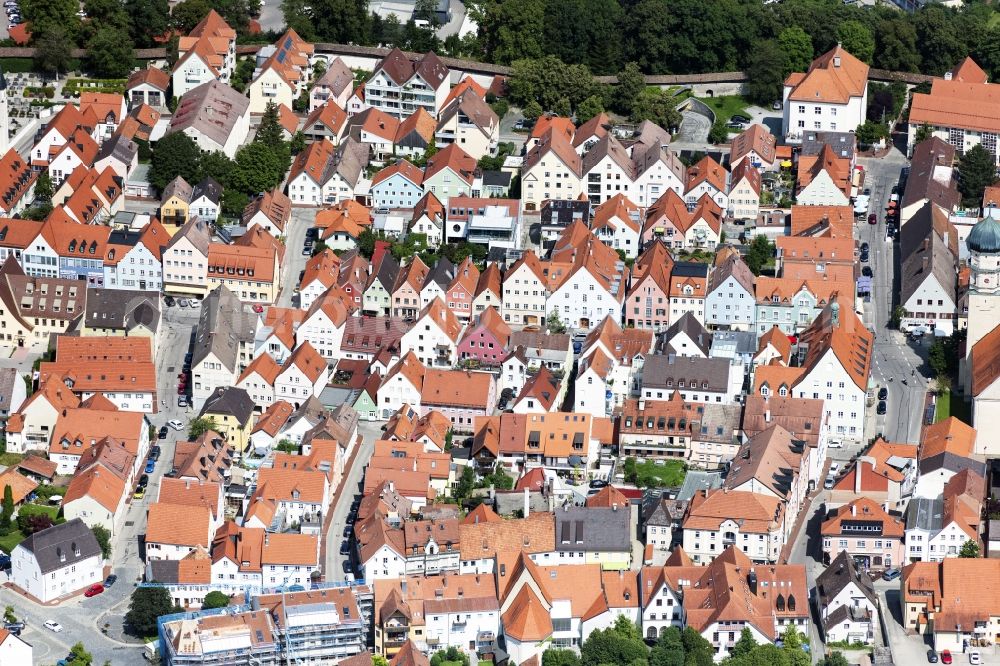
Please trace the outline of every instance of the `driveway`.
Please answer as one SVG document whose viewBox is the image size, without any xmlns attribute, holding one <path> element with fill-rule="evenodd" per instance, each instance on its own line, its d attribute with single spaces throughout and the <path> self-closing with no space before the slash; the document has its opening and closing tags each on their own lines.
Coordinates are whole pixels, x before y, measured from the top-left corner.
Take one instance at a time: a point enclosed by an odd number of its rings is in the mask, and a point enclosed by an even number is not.
<svg viewBox="0 0 1000 666">
<path fill-rule="evenodd" d="M 683 119 L 678 132 L 675 138 L 675 142 L 682 143 L 693 143 L 702 144 L 707 143 L 711 124 L 708 118 L 701 114 L 687 110 L 682 112 Z"/>
</svg>

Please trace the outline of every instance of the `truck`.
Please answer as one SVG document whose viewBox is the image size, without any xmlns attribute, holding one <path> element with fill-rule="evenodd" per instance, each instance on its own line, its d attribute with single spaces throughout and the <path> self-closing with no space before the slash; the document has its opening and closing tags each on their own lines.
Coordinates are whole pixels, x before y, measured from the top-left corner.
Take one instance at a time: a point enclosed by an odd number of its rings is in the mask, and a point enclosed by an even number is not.
<svg viewBox="0 0 1000 666">
<path fill-rule="evenodd" d="M 144 645 L 143 656 L 146 660 L 152 664 L 160 664 L 159 645 L 159 640 L 155 640 L 149 642 Z"/>
</svg>

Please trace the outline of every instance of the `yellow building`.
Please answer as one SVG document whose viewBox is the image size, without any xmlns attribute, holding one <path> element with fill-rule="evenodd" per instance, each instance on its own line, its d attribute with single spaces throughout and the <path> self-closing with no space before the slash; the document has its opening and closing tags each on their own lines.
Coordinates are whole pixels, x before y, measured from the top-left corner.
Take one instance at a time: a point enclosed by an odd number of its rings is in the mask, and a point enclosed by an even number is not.
<svg viewBox="0 0 1000 666">
<path fill-rule="evenodd" d="M 216 425 L 215 429 L 239 453 L 245 453 L 249 445 L 249 438 L 253 425 L 252 418 L 254 407 L 254 402 L 245 390 L 233 387 L 218 387 L 206 400 L 199 417 L 212 419 Z"/>
<path fill-rule="evenodd" d="M 164 189 L 161 201 L 160 222 L 166 225 L 183 225 L 188 219 L 190 204 L 194 188 L 178 175 Z"/>
</svg>

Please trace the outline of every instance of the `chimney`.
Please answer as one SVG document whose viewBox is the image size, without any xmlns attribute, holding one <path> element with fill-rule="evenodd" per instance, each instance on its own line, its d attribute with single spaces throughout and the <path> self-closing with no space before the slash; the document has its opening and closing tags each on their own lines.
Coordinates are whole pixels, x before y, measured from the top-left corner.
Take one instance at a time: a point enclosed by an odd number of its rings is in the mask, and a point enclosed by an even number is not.
<svg viewBox="0 0 1000 666">
<path fill-rule="evenodd" d="M 840 56 L 834 56 L 833 59 L 833 64 L 834 68 L 839 68 L 841 63 L 841 61 Z"/>
<path fill-rule="evenodd" d="M 851 506 L 851 511 L 852 517 L 856 517 L 857 515 L 857 507 L 856 503 L 852 503 Z"/>
<path fill-rule="evenodd" d="M 269 545 L 269 533 L 265 531 L 264 538 L 264 545 L 265 547 Z"/>
<path fill-rule="evenodd" d="M 752 568 L 751 570 L 747 575 L 747 583 L 749 590 L 753 595 L 757 596 L 757 588 L 758 580 L 755 572 Z"/>
<path fill-rule="evenodd" d="M 523 514 L 524 518 L 528 518 L 530 513 L 529 490 L 527 486 L 523 490 Z"/>
<path fill-rule="evenodd" d="M 764 414 L 766 423 L 770 423 L 771 421 L 771 412 L 769 408 L 765 409 L 765 413 Z"/>
</svg>

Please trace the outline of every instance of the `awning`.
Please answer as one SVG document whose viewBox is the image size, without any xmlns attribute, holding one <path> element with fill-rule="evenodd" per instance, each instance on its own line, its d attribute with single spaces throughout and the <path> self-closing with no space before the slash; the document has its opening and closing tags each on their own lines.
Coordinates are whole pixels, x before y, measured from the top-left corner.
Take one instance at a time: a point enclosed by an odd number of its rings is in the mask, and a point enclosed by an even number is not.
<svg viewBox="0 0 1000 666">
<path fill-rule="evenodd" d="M 791 160 L 785 160 L 780 163 L 781 168 L 791 168 L 793 165 Z"/>
</svg>

